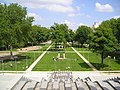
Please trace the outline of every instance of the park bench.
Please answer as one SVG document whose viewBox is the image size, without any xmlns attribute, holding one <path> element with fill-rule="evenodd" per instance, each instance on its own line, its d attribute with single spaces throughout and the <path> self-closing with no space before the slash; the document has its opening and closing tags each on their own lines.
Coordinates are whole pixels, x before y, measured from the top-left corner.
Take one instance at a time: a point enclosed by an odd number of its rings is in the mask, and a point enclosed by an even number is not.
<svg viewBox="0 0 120 90">
<path fill-rule="evenodd" d="M 28 81 L 30 82 L 26 83 L 22 90 L 34 90 L 35 86 L 36 88 L 37 82 L 35 81 Z"/>
<path fill-rule="evenodd" d="M 86 82 L 90 90 L 97 90 L 97 89 L 93 82 L 92 81 L 88 81 Z"/>
<path fill-rule="evenodd" d="M 17 59 L 19 57 L 16 56 L 6 55 L 4 56 L 0 56 L 0 61 L 8 59 Z"/>
<path fill-rule="evenodd" d="M 102 89 L 105 90 L 114 90 L 107 82 L 99 81 L 97 81 L 97 82 Z"/>
<path fill-rule="evenodd" d="M 116 90 L 120 90 L 120 84 L 116 82 L 112 81 L 108 81 L 109 84 Z"/>
</svg>

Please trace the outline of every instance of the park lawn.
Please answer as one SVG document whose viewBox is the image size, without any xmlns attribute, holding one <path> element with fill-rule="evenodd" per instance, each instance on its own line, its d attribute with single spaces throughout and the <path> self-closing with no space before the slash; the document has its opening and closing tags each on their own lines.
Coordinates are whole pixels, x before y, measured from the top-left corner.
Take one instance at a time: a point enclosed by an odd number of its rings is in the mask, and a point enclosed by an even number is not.
<svg viewBox="0 0 120 90">
<path fill-rule="evenodd" d="M 66 51 L 73 51 L 71 47 L 68 46 L 66 49 Z"/>
<path fill-rule="evenodd" d="M 4 60 L 3 65 L 2 64 L 2 60 L 0 63 L 0 71 L 4 70 L 5 71 L 17 71 L 15 70 L 20 71 L 25 71 L 27 68 L 28 67 L 34 62 L 41 53 L 22 53 L 16 56 L 18 56 L 18 59 L 14 60 L 16 59 L 12 60 L 13 59 Z M 12 63 L 12 67 L 11 65 Z"/>
<path fill-rule="evenodd" d="M 52 51 L 53 52 L 46 53 L 44 57 L 40 60 L 34 68 L 33 71 L 58 71 L 59 70 L 63 71 L 68 70 L 77 71 L 81 71 L 86 70 L 84 71 L 92 70 L 78 55 L 74 52 L 72 50 L 72 53 L 66 52 L 65 51 L 66 55 L 66 58 L 68 59 L 62 60 L 58 60 L 54 61 L 53 58 L 53 57 L 56 58 L 58 54 L 58 52 Z"/>
<path fill-rule="evenodd" d="M 100 54 L 98 54 L 91 52 L 92 51 L 86 52 L 87 51 L 83 52 L 79 51 L 79 53 L 83 55 L 89 62 L 90 60 L 90 63 L 94 65 L 98 70 L 120 70 L 120 60 L 115 60 L 111 58 L 112 59 L 107 59 L 109 58 L 108 57 L 104 59 L 104 67 L 102 68 L 101 62 L 101 58 Z M 109 64 L 109 60 L 110 60 L 110 67 Z"/>
<path fill-rule="evenodd" d="M 0 71 L 4 70 L 7 71 L 17 71 L 15 70 L 20 71 L 25 71 L 38 57 L 39 56 L 43 53 L 44 49 L 45 51 L 46 49 L 49 45 L 50 44 L 46 44 L 42 45 L 42 48 L 38 50 L 25 52 L 23 53 L 21 53 L 17 55 L 18 57 L 20 58 L 16 59 L 16 63 L 15 60 L 10 59 L 6 60 L 4 60 L 3 65 L 1 60 L 0 62 Z"/>
<path fill-rule="evenodd" d="M 51 45 L 49 44 L 41 44 L 39 45 L 43 47 L 38 51 L 46 51 L 46 49 Z"/>
<path fill-rule="evenodd" d="M 89 51 L 89 49 L 87 48 L 83 48 L 73 47 L 78 51 Z"/>
</svg>

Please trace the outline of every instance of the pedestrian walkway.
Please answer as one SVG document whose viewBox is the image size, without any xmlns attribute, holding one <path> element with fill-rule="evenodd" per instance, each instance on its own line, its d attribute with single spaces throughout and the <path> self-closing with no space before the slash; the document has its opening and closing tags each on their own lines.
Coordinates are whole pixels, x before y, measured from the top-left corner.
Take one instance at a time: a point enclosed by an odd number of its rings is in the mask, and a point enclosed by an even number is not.
<svg viewBox="0 0 120 90">
<path fill-rule="evenodd" d="M 78 55 L 79 57 L 83 59 L 86 64 L 89 64 L 87 65 L 93 69 L 93 71 L 97 71 L 97 69 L 85 58 L 76 50 L 74 49 L 76 48 L 71 47 Z"/>
<path fill-rule="evenodd" d="M 32 71 L 32 70 L 35 66 L 41 59 L 46 53 L 47 51 L 52 45 L 50 45 L 47 49 L 47 50 L 42 53 L 36 60 L 37 61 L 34 61 L 30 67 L 25 71 L 28 72 Z"/>
</svg>

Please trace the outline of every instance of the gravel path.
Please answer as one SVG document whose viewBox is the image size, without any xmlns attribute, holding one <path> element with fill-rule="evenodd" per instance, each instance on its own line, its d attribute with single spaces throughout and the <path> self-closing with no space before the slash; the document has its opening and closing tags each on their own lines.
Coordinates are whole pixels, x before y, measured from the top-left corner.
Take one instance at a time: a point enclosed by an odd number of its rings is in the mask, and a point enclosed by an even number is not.
<svg viewBox="0 0 120 90">
<path fill-rule="evenodd" d="M 21 52 L 27 52 L 33 50 L 37 50 L 43 47 L 39 46 L 31 46 L 29 47 L 22 48 L 20 49 L 16 49 L 19 51 L 13 51 L 13 55 L 16 55 L 20 53 Z M 10 55 L 10 51 L 0 51 L 0 56 L 5 56 Z"/>
</svg>

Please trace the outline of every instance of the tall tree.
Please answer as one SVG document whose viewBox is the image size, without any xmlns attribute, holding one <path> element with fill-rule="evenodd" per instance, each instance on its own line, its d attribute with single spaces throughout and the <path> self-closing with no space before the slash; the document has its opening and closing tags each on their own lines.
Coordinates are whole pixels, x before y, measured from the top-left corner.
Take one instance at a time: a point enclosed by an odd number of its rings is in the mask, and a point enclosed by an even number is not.
<svg viewBox="0 0 120 90">
<path fill-rule="evenodd" d="M 17 43 L 20 43 L 26 41 L 28 37 L 27 38 L 29 31 L 30 27 L 31 29 L 31 24 L 33 20 L 33 18 L 27 17 L 27 12 L 26 8 L 21 6 L 17 4 L 11 4 L 7 6 L 6 4 L 2 5 L 4 4 L 0 5 L 0 12 L 2 12 L 0 19 L 2 23 L 3 24 L 0 24 L 1 29 L 0 27 L 1 34 L 0 32 L 1 36 L 2 42 L 2 44 L 6 46 L 6 47 L 10 47 L 10 53 L 12 56 L 12 47 L 17 44 L 18 46 L 19 44 Z"/>
<path fill-rule="evenodd" d="M 31 29 L 30 36 L 31 36 L 30 41 L 33 43 L 38 43 L 45 42 L 49 40 L 50 40 L 50 30 L 48 28 L 35 25 L 33 26 L 32 27 L 32 31 Z"/>
<path fill-rule="evenodd" d="M 86 26 L 79 26 L 76 32 L 76 37 L 75 35 L 76 41 L 79 41 L 77 42 L 81 44 L 81 47 L 83 47 L 83 44 L 88 42 L 86 41 L 89 40 L 89 36 L 92 31 L 92 29 L 90 27 Z"/>
<path fill-rule="evenodd" d="M 103 21 L 99 27 L 109 28 L 111 31 L 112 29 L 112 31 L 114 35 L 118 41 L 119 44 L 120 42 L 120 35 L 119 37 L 120 33 L 120 18 L 114 19 L 113 17 L 112 19 L 104 21 Z"/>
<path fill-rule="evenodd" d="M 72 42 L 72 47 L 73 45 L 74 38 L 75 36 L 75 32 L 74 34 L 73 30 L 69 30 L 69 34 L 70 38 L 69 37 L 69 42 Z"/>
<path fill-rule="evenodd" d="M 114 45 L 118 42 L 117 41 L 115 37 L 112 32 L 113 31 L 108 28 L 102 27 L 98 27 L 100 28 L 97 28 L 92 37 L 90 38 L 92 38 L 91 41 L 90 46 L 94 52 L 96 52 L 100 54 L 101 55 L 101 59 L 103 60 L 101 62 L 102 66 L 104 62 L 104 58 L 108 56 L 110 52 L 114 51 L 115 49 L 116 51 L 116 46 Z"/>
<path fill-rule="evenodd" d="M 57 44 L 63 42 L 64 44 L 65 45 L 67 41 L 71 40 L 70 39 L 70 36 L 68 26 L 65 24 L 58 24 L 56 23 L 52 26 L 51 26 L 50 30 L 51 28 L 51 38 L 52 40 L 55 44 L 55 49 L 57 46 Z"/>
</svg>

